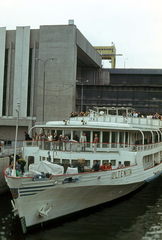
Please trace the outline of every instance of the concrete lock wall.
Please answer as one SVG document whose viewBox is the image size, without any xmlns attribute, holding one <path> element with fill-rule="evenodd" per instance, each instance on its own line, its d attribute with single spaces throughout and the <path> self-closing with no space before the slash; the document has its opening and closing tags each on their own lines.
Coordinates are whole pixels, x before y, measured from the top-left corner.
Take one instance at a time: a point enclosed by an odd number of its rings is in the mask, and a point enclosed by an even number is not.
<svg viewBox="0 0 162 240">
<path fill-rule="evenodd" d="M 49 60 L 45 65 L 45 93 L 44 112 L 44 116 L 45 122 L 51 120 L 55 120 L 67 118 L 71 112 L 75 110 L 75 103 L 76 81 L 76 75 L 77 53 L 77 49 L 75 40 L 76 30 L 76 26 L 40 26 L 39 52 L 39 58 L 45 61 L 50 58 L 54 58 L 54 60 Z M 37 110 L 36 114 L 37 118 L 37 123 L 42 121 L 43 95 L 43 64 L 40 60 L 38 63 L 38 86 L 39 86 L 37 94 Z"/>
<path fill-rule="evenodd" d="M 0 28 L 0 84 L 0 139 L 5 139 L 14 140 L 15 132 L 15 128 L 17 120 L 17 112 L 15 111 L 18 102 L 20 102 L 19 123 L 19 128 L 21 132 L 18 135 L 18 140 L 21 140 L 24 135 L 24 130 L 27 131 L 36 123 L 42 123 L 43 113 L 43 91 L 44 67 L 45 65 L 45 85 L 44 114 L 44 122 L 55 120 L 60 120 L 67 119 L 71 112 L 76 111 L 76 82 L 77 68 L 80 69 L 80 78 L 89 78 L 89 84 L 95 84 L 98 74 L 98 70 L 101 65 L 101 57 L 93 47 L 74 25 L 56 25 L 52 26 L 40 26 L 40 29 L 32 29 L 28 26 L 24 27 L 17 27 L 16 30 L 6 30 L 6 28 Z M 42 62 L 48 60 L 46 64 Z M 54 60 L 49 60 L 50 58 L 54 58 Z M 38 62 L 37 58 L 41 59 Z"/>
</svg>

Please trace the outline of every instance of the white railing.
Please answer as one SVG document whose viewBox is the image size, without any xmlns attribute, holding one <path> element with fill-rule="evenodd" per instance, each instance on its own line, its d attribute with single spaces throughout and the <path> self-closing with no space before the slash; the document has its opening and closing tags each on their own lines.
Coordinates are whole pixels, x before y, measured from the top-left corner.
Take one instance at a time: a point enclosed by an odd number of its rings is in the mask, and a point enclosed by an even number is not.
<svg viewBox="0 0 162 240">
<path fill-rule="evenodd" d="M 95 116 L 95 114 L 92 116 L 83 116 L 73 117 L 69 118 L 69 121 L 79 121 L 84 120 L 86 122 L 93 121 L 102 122 L 119 123 L 127 123 L 137 125 L 144 125 L 157 126 L 162 127 L 162 121 L 158 119 L 141 118 L 127 117 L 112 115 L 107 115 L 99 116 L 97 113 Z"/>
<path fill-rule="evenodd" d="M 5 147 L 1 147 L 0 157 L 6 156 L 10 156 L 10 155 L 14 154 L 15 148 L 14 147 L 6 146 Z M 22 153 L 22 147 L 17 147 L 16 150 L 16 154 L 18 154 L 18 155 Z"/>
<path fill-rule="evenodd" d="M 81 151 L 88 152 L 92 152 L 96 150 L 98 152 L 114 152 L 124 150 L 137 152 L 141 151 L 145 151 L 157 148 L 161 146 L 162 148 L 162 142 L 150 144 L 140 144 L 142 145 L 137 144 L 133 144 L 115 143 L 104 143 L 100 142 L 96 144 L 95 144 L 92 142 L 82 143 L 74 141 L 62 142 L 57 141 L 57 142 L 51 141 L 53 142 L 47 141 L 24 141 L 23 143 L 23 147 L 37 147 L 41 150 L 46 150 L 50 151 L 55 150 L 53 151 L 81 152 Z"/>
</svg>

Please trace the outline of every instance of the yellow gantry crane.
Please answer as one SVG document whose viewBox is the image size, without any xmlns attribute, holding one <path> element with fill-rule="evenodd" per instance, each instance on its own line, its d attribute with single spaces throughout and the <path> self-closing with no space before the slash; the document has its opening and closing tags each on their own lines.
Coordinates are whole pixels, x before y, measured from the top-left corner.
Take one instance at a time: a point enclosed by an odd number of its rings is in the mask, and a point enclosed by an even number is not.
<svg viewBox="0 0 162 240">
<path fill-rule="evenodd" d="M 114 45 L 110 46 L 96 46 L 94 47 L 104 60 L 106 59 L 111 60 L 111 68 L 115 68 L 116 64 L 116 56 L 122 56 L 122 54 L 116 54 L 116 49 L 114 44 L 112 43 Z"/>
</svg>

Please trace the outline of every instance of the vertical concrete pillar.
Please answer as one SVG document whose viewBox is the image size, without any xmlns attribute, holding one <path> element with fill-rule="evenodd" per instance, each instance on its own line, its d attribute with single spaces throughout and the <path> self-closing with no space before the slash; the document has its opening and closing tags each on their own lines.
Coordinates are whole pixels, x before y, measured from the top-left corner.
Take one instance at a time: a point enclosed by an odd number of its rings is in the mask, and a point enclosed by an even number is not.
<svg viewBox="0 0 162 240">
<path fill-rule="evenodd" d="M 29 57 L 30 37 L 30 27 L 17 27 L 16 30 L 16 34 L 15 53 L 15 63 L 14 82 L 14 91 L 13 104 L 13 108 L 14 110 L 17 106 L 17 102 L 20 102 L 20 117 L 26 117 L 27 115 L 27 103 L 28 83 L 28 75 L 29 61 Z M 13 116 L 16 117 L 16 113 L 17 112 L 13 111 Z"/>
<path fill-rule="evenodd" d="M 35 88 L 35 81 L 34 83 L 35 77 L 35 67 L 36 51 L 36 43 L 34 40 L 34 48 L 32 52 L 32 69 L 31 84 L 31 92 L 30 107 L 30 116 L 33 117 L 34 115 L 34 102 L 36 103 Z"/>
<path fill-rule="evenodd" d="M 12 102 L 11 99 L 12 86 L 11 79 L 11 72 L 12 56 L 12 52 L 13 44 L 14 43 L 10 42 L 10 48 L 8 54 L 8 67 L 7 82 L 7 92 L 6 96 L 7 94 L 6 102 L 7 100 L 6 109 L 7 116 L 10 116 L 11 115 L 11 111 L 10 109 L 12 104 L 10 103 Z"/>
<path fill-rule="evenodd" d="M 4 73 L 5 56 L 5 48 L 6 32 L 6 28 L 4 27 L 2 28 L 0 28 L 0 47 L 1 45 L 0 50 L 0 117 L 2 116 L 3 100 L 3 93 Z"/>
</svg>

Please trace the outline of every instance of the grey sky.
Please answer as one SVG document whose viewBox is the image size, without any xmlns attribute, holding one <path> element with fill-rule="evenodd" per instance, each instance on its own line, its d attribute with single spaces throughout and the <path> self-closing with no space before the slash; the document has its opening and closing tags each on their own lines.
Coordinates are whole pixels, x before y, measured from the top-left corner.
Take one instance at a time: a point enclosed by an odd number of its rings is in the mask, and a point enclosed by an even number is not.
<svg viewBox="0 0 162 240">
<path fill-rule="evenodd" d="M 1 1 L 0 16 L 0 27 L 6 27 L 7 30 L 12 29 L 16 29 L 16 26 L 30 26 L 31 29 L 37 29 L 41 25 L 67 25 L 69 19 L 73 19 L 76 26 L 93 46 L 110 46 L 114 41 L 117 52 L 124 55 L 117 58 L 116 68 L 123 68 L 125 63 L 125 68 L 162 68 L 162 63 L 161 59 L 162 53 L 162 13 L 161 15 L 162 4 L 162 0 L 108 0 L 84 0 L 80 1 L 76 0 L 25 0 L 7 0 Z M 107 60 L 102 64 L 106 67 L 110 67 L 110 62 Z"/>
</svg>

